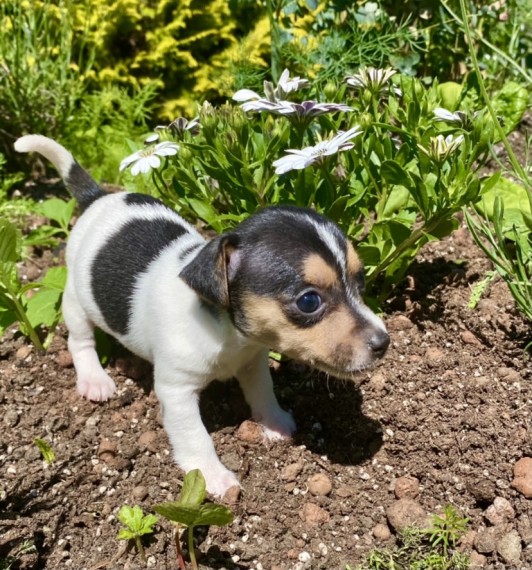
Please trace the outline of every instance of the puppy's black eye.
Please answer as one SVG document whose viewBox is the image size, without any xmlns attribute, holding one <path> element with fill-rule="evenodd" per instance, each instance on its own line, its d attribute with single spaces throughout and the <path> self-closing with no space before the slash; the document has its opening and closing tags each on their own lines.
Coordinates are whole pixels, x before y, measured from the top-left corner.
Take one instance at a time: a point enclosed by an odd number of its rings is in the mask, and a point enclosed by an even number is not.
<svg viewBox="0 0 532 570">
<path fill-rule="evenodd" d="M 313 291 L 308 291 L 300 296 L 297 300 L 296 304 L 299 310 L 303 313 L 309 314 L 314 313 L 320 308 L 322 304 L 322 300 L 320 296 L 317 292 Z"/>
</svg>

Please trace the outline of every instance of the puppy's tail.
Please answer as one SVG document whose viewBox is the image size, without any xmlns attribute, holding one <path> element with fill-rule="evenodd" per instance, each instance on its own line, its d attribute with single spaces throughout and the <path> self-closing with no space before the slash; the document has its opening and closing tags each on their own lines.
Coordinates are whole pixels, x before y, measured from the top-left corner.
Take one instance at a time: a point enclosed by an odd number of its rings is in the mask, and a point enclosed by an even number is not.
<svg viewBox="0 0 532 570">
<path fill-rule="evenodd" d="M 74 158 L 71 153 L 58 143 L 47 137 L 40 135 L 27 135 L 18 139 L 14 145 L 15 150 L 19 152 L 38 152 L 51 162 L 57 170 L 65 183 L 67 188 L 79 203 L 82 210 L 86 209 L 97 199 L 105 195 L 105 193 L 96 182 L 79 164 Z"/>
</svg>

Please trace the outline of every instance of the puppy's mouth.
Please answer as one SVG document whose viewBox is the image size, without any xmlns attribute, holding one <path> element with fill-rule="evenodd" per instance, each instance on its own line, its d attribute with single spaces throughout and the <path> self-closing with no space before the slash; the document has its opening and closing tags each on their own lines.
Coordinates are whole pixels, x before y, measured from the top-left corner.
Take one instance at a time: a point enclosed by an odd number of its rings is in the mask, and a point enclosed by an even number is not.
<svg viewBox="0 0 532 570">
<path fill-rule="evenodd" d="M 318 370 L 336 378 L 344 380 L 349 380 L 359 384 L 365 379 L 360 375 L 365 371 L 370 370 L 374 368 L 378 361 L 373 361 L 366 364 L 341 368 L 336 368 L 321 362 L 310 363 L 311 366 Z"/>
</svg>

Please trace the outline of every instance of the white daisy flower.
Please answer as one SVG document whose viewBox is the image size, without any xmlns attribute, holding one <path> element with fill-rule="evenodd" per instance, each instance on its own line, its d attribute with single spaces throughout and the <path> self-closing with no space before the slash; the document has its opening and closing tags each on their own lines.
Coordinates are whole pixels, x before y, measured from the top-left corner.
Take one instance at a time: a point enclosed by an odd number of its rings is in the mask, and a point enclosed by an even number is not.
<svg viewBox="0 0 532 570">
<path fill-rule="evenodd" d="M 288 94 L 294 91 L 298 90 L 302 87 L 309 87 L 309 81 L 303 77 L 303 79 L 298 76 L 291 78 L 290 79 L 289 70 L 285 69 L 281 75 L 278 82 L 275 92 L 280 98 L 284 98 Z"/>
<path fill-rule="evenodd" d="M 345 132 L 341 131 L 330 140 L 321 141 L 315 145 L 304 148 L 300 150 L 296 149 L 287 149 L 288 154 L 273 162 L 276 174 L 280 175 L 293 170 L 301 170 L 312 164 L 318 164 L 322 162 L 324 157 L 332 155 L 342 151 L 348 150 L 354 147 L 353 143 L 349 141 L 362 133 L 362 130 L 358 125 Z"/>
<path fill-rule="evenodd" d="M 148 173 L 152 168 L 157 169 L 161 164 L 161 157 L 172 156 L 178 153 L 179 147 L 176 143 L 166 141 L 142 149 L 123 159 L 118 170 L 122 171 L 131 165 L 131 173 L 135 176 L 140 173 Z"/>
<path fill-rule="evenodd" d="M 458 150 L 458 148 L 464 140 L 464 136 L 462 135 L 455 137 L 451 134 L 446 137 L 440 134 L 435 137 L 430 137 L 430 148 L 428 149 L 418 144 L 418 148 L 424 152 L 431 159 L 438 163 L 442 163 L 452 154 Z"/>
<path fill-rule="evenodd" d="M 346 77 L 346 81 L 349 86 L 358 89 L 367 89 L 370 91 L 379 95 L 382 94 L 387 95 L 390 91 L 389 81 L 398 72 L 391 68 L 379 69 L 371 67 L 360 69 L 358 74 Z M 392 85 L 391 88 L 395 94 L 399 96 L 402 94 L 400 89 Z"/>
<path fill-rule="evenodd" d="M 285 69 L 279 79 L 277 86 L 274 87 L 273 83 L 264 80 L 264 95 L 261 95 L 256 92 L 249 89 L 242 89 L 236 92 L 232 98 L 238 102 L 265 101 L 273 103 L 279 102 L 290 93 L 298 90 L 309 85 L 309 81 L 298 76 L 290 78 L 289 70 Z"/>
<path fill-rule="evenodd" d="M 468 129 L 473 126 L 472 118 L 473 120 L 478 114 L 478 112 L 475 112 L 472 117 L 465 112 L 460 110 L 453 112 L 449 111 L 444 108 L 437 108 L 433 111 L 437 121 L 442 121 L 453 124 Z"/>
</svg>

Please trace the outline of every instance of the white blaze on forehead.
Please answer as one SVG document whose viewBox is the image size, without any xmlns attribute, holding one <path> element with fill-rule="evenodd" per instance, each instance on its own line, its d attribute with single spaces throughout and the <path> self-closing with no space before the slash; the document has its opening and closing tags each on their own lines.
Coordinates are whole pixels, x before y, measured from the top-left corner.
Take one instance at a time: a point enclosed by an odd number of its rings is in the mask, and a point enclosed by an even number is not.
<svg viewBox="0 0 532 570">
<path fill-rule="evenodd" d="M 306 217 L 308 221 L 315 229 L 320 239 L 327 247 L 334 257 L 342 271 L 343 278 L 345 279 L 346 256 L 345 249 L 345 243 L 343 239 L 339 241 L 337 232 L 330 231 L 334 226 L 327 224 L 323 224 L 313 219 L 307 215 Z"/>
</svg>

